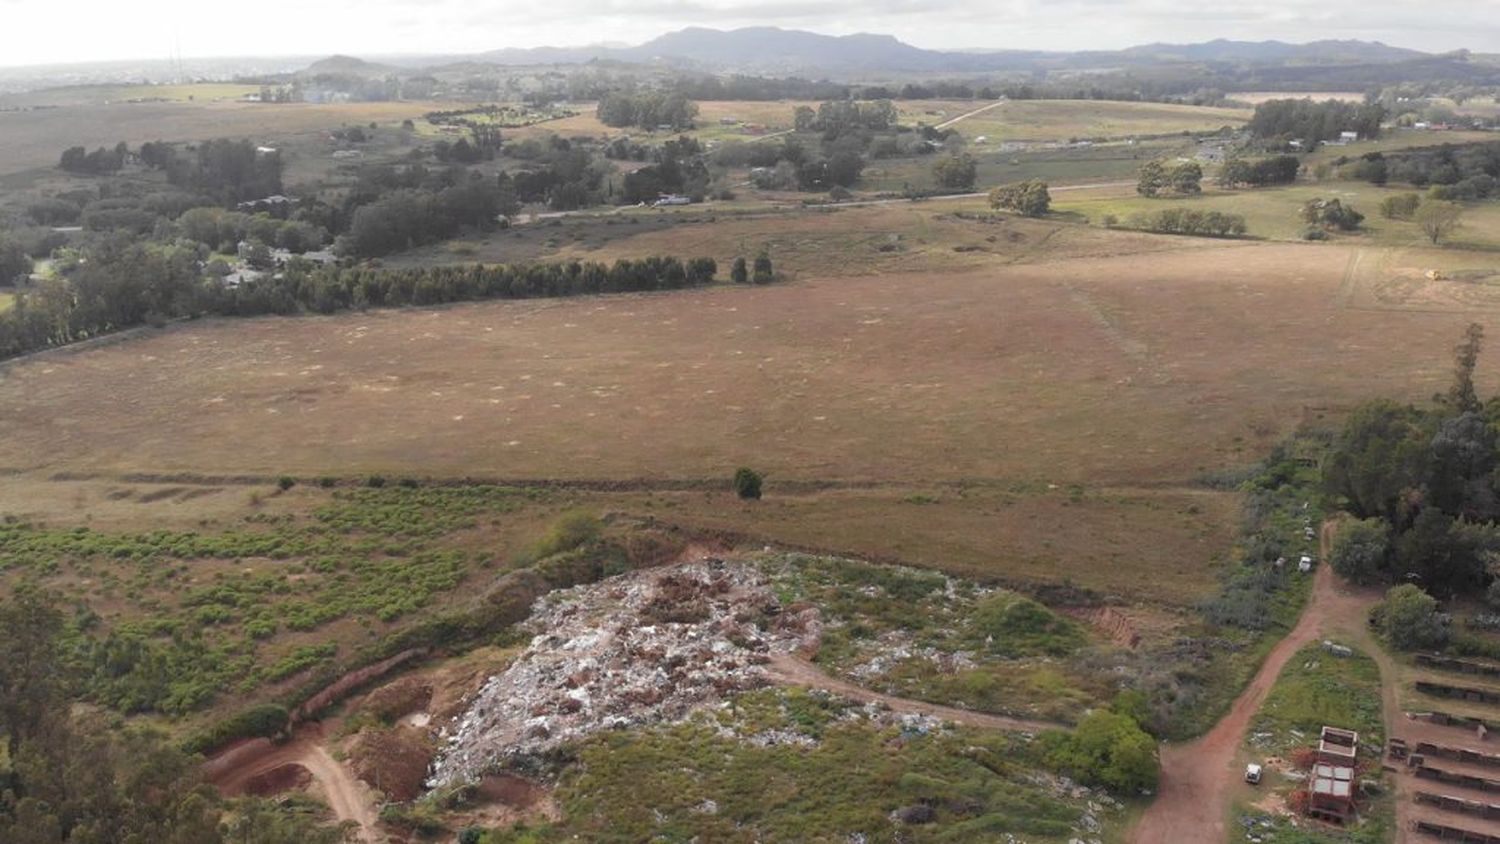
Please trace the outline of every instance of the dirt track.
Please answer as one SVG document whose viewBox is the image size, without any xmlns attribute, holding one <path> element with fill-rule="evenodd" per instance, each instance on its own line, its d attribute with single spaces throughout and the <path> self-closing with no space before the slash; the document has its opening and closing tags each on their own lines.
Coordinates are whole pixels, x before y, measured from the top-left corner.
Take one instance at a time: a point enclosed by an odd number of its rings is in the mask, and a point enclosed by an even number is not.
<svg viewBox="0 0 1500 844">
<path fill-rule="evenodd" d="M 1055 722 L 1013 718 L 934 704 L 882 694 L 830 676 L 814 665 L 791 654 L 779 654 L 771 656 L 770 673 L 777 682 L 825 690 L 862 703 L 875 702 L 883 705 L 895 712 L 925 715 L 964 725 L 987 729 L 1034 733 L 1066 726 Z"/>
<path fill-rule="evenodd" d="M 330 756 L 323 746 L 321 732 L 315 727 L 308 727 L 285 744 L 276 745 L 263 738 L 242 743 L 218 755 L 205 765 L 209 780 L 225 794 L 232 795 L 244 792 L 250 780 L 286 765 L 300 765 L 310 773 L 339 822 L 354 822 L 358 827 L 358 841 L 368 844 L 376 844 L 385 840 L 378 830 L 378 813 L 369 790 L 355 779 L 348 769 Z"/>
<path fill-rule="evenodd" d="M 1370 605 L 1378 596 L 1343 586 L 1326 563 L 1333 526 L 1332 522 L 1323 524 L 1321 557 L 1310 598 L 1296 627 L 1274 647 L 1247 688 L 1235 702 L 1229 713 L 1205 736 L 1186 744 L 1161 746 L 1161 779 L 1158 796 L 1136 826 L 1131 840 L 1137 844 L 1181 844 L 1185 842 L 1222 842 L 1227 840 L 1226 822 L 1233 785 L 1240 775 L 1232 766 L 1250 723 L 1290 657 L 1308 643 L 1318 640 L 1327 631 L 1338 630 L 1352 636 L 1379 662 L 1386 687 L 1392 682 L 1388 663 L 1381 661 L 1383 654 L 1369 641 L 1363 625 Z M 1393 692 L 1386 691 L 1386 708 L 1391 707 Z"/>
</svg>

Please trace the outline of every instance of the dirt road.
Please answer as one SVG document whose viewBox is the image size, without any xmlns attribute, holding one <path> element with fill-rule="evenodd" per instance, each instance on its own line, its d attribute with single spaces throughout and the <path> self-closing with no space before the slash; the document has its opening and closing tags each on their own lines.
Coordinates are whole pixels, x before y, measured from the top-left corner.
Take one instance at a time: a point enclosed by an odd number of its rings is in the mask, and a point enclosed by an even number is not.
<svg viewBox="0 0 1500 844">
<path fill-rule="evenodd" d="M 358 827 L 358 840 L 364 844 L 376 844 L 385 840 L 378 830 L 378 812 L 369 789 L 355 779 L 346 767 L 333 758 L 322 746 L 323 736 L 314 724 L 301 730 L 292 740 L 280 745 L 261 739 L 242 743 L 214 757 L 204 766 L 208 778 L 224 795 L 244 794 L 251 780 L 285 766 L 299 765 L 312 775 L 338 822 L 354 822 Z"/>
<path fill-rule="evenodd" d="M 1294 629 L 1272 649 L 1261 668 L 1227 714 L 1208 734 L 1188 744 L 1164 745 L 1161 750 L 1161 779 L 1158 796 L 1137 825 L 1131 840 L 1137 844 L 1179 844 L 1183 842 L 1226 842 L 1226 825 L 1231 787 L 1240 774 L 1231 767 L 1250 723 L 1288 660 L 1303 646 L 1322 637 L 1325 630 L 1339 630 L 1359 637 L 1372 598 L 1368 592 L 1343 588 L 1326 562 L 1333 523 L 1325 523 L 1322 532 L 1322 552 L 1308 604 Z M 1373 654 L 1379 650 L 1365 646 Z"/>
<path fill-rule="evenodd" d="M 771 657 L 769 671 L 775 681 L 784 684 L 820 689 L 863 703 L 873 702 L 881 704 L 895 712 L 931 716 L 955 723 L 987 729 L 1034 733 L 1066 726 L 1055 722 L 1013 718 L 934 704 L 882 694 L 829 675 L 808 661 L 789 654 L 778 654 Z"/>
<path fill-rule="evenodd" d="M 941 130 L 953 125 L 965 119 L 975 116 L 1004 104 L 1006 100 L 999 100 L 938 124 L 934 128 L 937 130 Z"/>
</svg>

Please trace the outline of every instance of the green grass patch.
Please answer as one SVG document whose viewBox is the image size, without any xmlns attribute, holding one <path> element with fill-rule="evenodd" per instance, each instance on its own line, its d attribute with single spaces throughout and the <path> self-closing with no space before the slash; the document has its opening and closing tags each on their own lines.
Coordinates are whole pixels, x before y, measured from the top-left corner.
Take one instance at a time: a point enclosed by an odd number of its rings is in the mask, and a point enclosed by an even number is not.
<svg viewBox="0 0 1500 844">
<path fill-rule="evenodd" d="M 563 821 L 542 828 L 489 833 L 488 842 L 588 840 L 593 841 L 806 841 L 935 842 L 995 840 L 1058 841 L 1089 835 L 1087 828 L 1118 823 L 1123 815 L 1116 802 L 1105 799 L 1087 821 L 1088 800 L 1067 796 L 1034 770 L 1041 763 L 1032 745 L 1002 733 L 883 726 L 872 722 L 855 710 L 817 693 L 772 690 L 741 696 L 735 706 L 694 723 L 649 731 L 608 733 L 586 742 L 562 776 L 556 796 L 564 809 Z M 916 826 L 894 819 L 893 812 L 918 811 L 928 822 Z"/>
<path fill-rule="evenodd" d="M 1254 745 L 1258 751 L 1281 755 L 1296 747 L 1314 744 L 1320 728 L 1325 725 L 1354 730 L 1360 734 L 1361 742 L 1373 746 L 1384 745 L 1379 669 L 1373 659 L 1357 651 L 1350 657 L 1341 657 L 1325 651 L 1320 643 L 1303 648 L 1288 662 L 1251 726 L 1251 734 L 1271 734 L 1265 740 Z"/>
</svg>

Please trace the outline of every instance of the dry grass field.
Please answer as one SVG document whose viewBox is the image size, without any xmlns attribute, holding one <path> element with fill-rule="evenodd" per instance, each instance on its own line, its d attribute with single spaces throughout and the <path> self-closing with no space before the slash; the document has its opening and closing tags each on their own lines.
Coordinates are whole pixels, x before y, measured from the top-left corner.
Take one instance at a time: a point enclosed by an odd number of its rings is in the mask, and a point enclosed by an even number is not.
<svg viewBox="0 0 1500 844">
<path fill-rule="evenodd" d="M 794 279 L 774 286 L 552 301 L 500 302 L 337 316 L 196 322 L 87 350 L 63 351 L 13 363 L 0 374 L 2 501 L 16 502 L 12 512 L 54 520 L 123 519 L 159 509 L 230 514 L 246 488 L 214 486 L 211 494 L 109 503 L 104 486 L 136 473 L 457 477 L 624 481 L 614 492 L 573 490 L 573 503 L 774 542 L 928 565 L 964 574 L 1013 580 L 1062 580 L 1140 599 L 1182 604 L 1210 591 L 1236 524 L 1237 497 L 1193 486 L 1202 473 L 1254 461 L 1277 439 L 1304 421 L 1333 421 L 1344 407 L 1377 394 L 1425 398 L 1447 378 L 1448 349 L 1466 321 L 1500 315 L 1500 296 L 1475 300 L 1472 283 L 1427 281 L 1420 269 L 1453 252 L 1161 238 L 1051 223 L 978 224 L 927 208 L 901 205 L 681 226 L 613 241 L 609 255 L 705 249 L 725 261 L 740 241 L 781 244 Z M 904 221 L 909 233 L 930 232 L 930 249 L 858 255 L 864 236 Z M 716 485 L 741 463 L 768 473 L 768 500 L 745 506 Z M 984 251 L 956 253 L 944 245 L 964 230 Z M 66 472 L 94 473 L 98 481 L 40 483 Z"/>
<path fill-rule="evenodd" d="M 1350 310 L 1341 291 L 1352 251 L 1335 246 L 1265 245 L 1149 238 L 1072 227 L 1067 235 L 1097 249 L 1092 256 L 1016 262 L 965 252 L 973 264 L 803 279 L 771 287 L 557 301 L 496 303 L 315 318 L 201 322 L 90 350 L 46 355 L 9 365 L 0 384 L 1 464 L 22 470 L 92 469 L 250 473 L 387 471 L 445 476 L 473 474 L 515 478 L 712 478 L 745 461 L 787 480 L 900 482 L 978 479 L 1094 485 L 1186 482 L 1206 470 L 1249 461 L 1314 408 L 1336 408 L 1378 393 L 1425 397 L 1446 377 L 1448 349 L 1463 323 L 1486 313 L 1437 313 L 1395 304 Z M 703 224 L 620 244 L 658 252 L 654 238 L 672 238 L 687 255 L 733 228 Z"/>
<path fill-rule="evenodd" d="M 1075 138 L 1122 138 L 1194 132 L 1211 132 L 1225 126 L 1239 126 L 1249 119 L 1251 112 L 1240 109 L 1213 108 L 1159 103 L 1074 100 L 1015 100 L 955 123 L 951 127 L 969 139 L 985 135 L 991 142 L 1012 141 L 1064 141 Z M 906 114 L 916 114 L 925 122 L 942 122 L 978 108 L 985 103 L 953 102 L 939 107 L 943 116 L 928 114 L 932 105 L 903 103 Z"/>
<path fill-rule="evenodd" d="M 416 118 L 436 108 L 453 108 L 452 104 L 414 102 L 329 104 L 269 104 L 201 101 L 197 102 L 135 103 L 67 107 L 8 113 L 3 115 L 5 142 L 0 148 L 0 174 L 56 166 L 61 151 L 69 146 L 110 147 L 123 140 L 133 148 L 146 141 L 197 141 L 217 137 L 245 137 L 261 142 L 324 132 L 343 125 L 398 124 L 404 119 Z"/>
<path fill-rule="evenodd" d="M 1336 100 L 1346 102 L 1363 102 L 1365 95 L 1361 92 L 1285 92 L 1268 91 L 1264 92 L 1237 92 L 1229 96 L 1234 100 L 1247 103 L 1251 105 L 1258 105 L 1269 100 L 1284 99 L 1311 99 L 1320 102 L 1330 100 Z"/>
</svg>

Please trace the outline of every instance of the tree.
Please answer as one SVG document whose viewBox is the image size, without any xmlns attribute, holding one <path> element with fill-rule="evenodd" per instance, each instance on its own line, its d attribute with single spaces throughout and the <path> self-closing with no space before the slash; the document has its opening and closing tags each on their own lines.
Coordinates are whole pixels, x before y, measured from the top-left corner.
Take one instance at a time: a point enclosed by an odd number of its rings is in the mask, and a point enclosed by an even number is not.
<svg viewBox="0 0 1500 844">
<path fill-rule="evenodd" d="M 751 279 L 755 284 L 762 285 L 771 283 L 774 279 L 774 272 L 770 256 L 765 252 L 761 252 L 754 260 Z"/>
<path fill-rule="evenodd" d="M 738 468 L 733 477 L 732 486 L 738 497 L 745 500 L 757 500 L 761 498 L 763 477 L 757 472 L 747 467 Z"/>
<path fill-rule="evenodd" d="M 1040 740 L 1049 763 L 1086 783 L 1101 786 L 1120 793 L 1133 794 L 1156 787 L 1159 779 L 1159 766 L 1156 741 L 1130 716 L 1105 709 L 1097 709 L 1085 716 L 1071 733 L 1059 731 L 1044 733 Z"/>
<path fill-rule="evenodd" d="M 1201 166 L 1196 161 L 1187 161 L 1178 164 L 1169 172 L 1168 181 L 1173 191 L 1180 195 L 1196 195 L 1202 192 L 1201 182 L 1203 177 Z"/>
<path fill-rule="evenodd" d="M 1384 601 L 1374 609 L 1373 617 L 1378 627 L 1393 647 L 1403 650 L 1410 650 L 1440 647 L 1447 640 L 1447 630 L 1444 621 L 1437 611 L 1437 601 L 1414 584 L 1404 584 L 1388 590 Z"/>
<path fill-rule="evenodd" d="M 1339 530 L 1330 552 L 1329 563 L 1338 574 L 1358 584 L 1367 585 L 1380 582 L 1387 574 L 1390 545 L 1389 528 L 1382 520 L 1373 518 L 1347 522 Z"/>
<path fill-rule="evenodd" d="M 977 164 L 974 158 L 967 154 L 944 156 L 934 164 L 933 171 L 938 184 L 945 188 L 966 190 L 973 188 L 977 175 Z"/>
<path fill-rule="evenodd" d="M 1399 220 L 1412 220 L 1421 202 L 1421 197 L 1415 193 L 1405 193 L 1387 197 L 1381 201 L 1380 209 L 1382 216 L 1388 219 Z"/>
<path fill-rule="evenodd" d="M 1341 200 L 1314 198 L 1303 205 L 1301 212 L 1302 219 L 1311 225 L 1319 226 L 1326 229 L 1336 229 L 1342 231 L 1355 231 L 1362 225 L 1365 217 L 1351 206 L 1344 205 Z"/>
<path fill-rule="evenodd" d="M 1159 160 L 1152 160 L 1143 165 L 1139 170 L 1138 177 L 1137 191 L 1141 196 L 1150 197 L 1157 197 L 1169 181 L 1164 163 Z"/>
<path fill-rule="evenodd" d="M 731 270 L 731 279 L 734 283 L 741 284 L 749 283 L 749 275 L 746 260 L 742 255 L 734 259 Z"/>
<path fill-rule="evenodd" d="M 21 280 L 32 271 L 32 261 L 24 252 L 18 242 L 0 235 L 0 286 L 12 285 Z"/>
<path fill-rule="evenodd" d="M 1480 323 L 1470 323 L 1465 332 L 1463 341 L 1454 348 L 1455 371 L 1453 384 L 1450 388 L 1446 403 L 1460 413 L 1477 413 L 1482 407 L 1473 380 L 1473 374 L 1483 345 L 1484 329 Z"/>
<path fill-rule="evenodd" d="M 1434 200 L 1427 200 L 1422 202 L 1413 215 L 1413 219 L 1433 244 L 1437 244 L 1458 228 L 1461 220 L 1462 210 L 1460 206 L 1453 202 Z"/>
<path fill-rule="evenodd" d="M 1021 182 L 997 187 L 989 193 L 989 202 L 992 208 L 1010 210 L 1028 217 L 1043 217 L 1050 211 L 1050 194 L 1046 183 L 1039 180 L 1029 180 Z"/>
<path fill-rule="evenodd" d="M 1253 164 L 1237 157 L 1231 157 L 1226 159 L 1220 170 L 1217 180 L 1219 187 L 1234 189 L 1251 182 L 1253 171 Z"/>
</svg>

